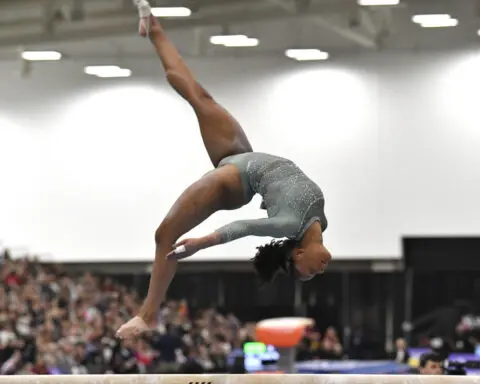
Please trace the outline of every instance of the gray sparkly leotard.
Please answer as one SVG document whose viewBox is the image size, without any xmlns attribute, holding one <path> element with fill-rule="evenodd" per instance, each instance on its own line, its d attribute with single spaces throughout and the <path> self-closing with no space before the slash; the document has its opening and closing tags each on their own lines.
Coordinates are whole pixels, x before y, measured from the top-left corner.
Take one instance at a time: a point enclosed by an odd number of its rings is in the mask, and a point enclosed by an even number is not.
<svg viewBox="0 0 480 384">
<path fill-rule="evenodd" d="M 307 229 L 316 221 L 320 222 L 323 232 L 327 227 L 327 220 L 324 213 L 324 197 L 320 188 L 310 179 L 306 176 L 296 164 L 289 160 L 264 153 L 252 152 L 226 157 L 220 162 L 219 167 L 229 164 L 235 165 L 239 170 L 245 194 L 249 202 L 257 192 L 263 197 L 261 208 L 267 210 L 268 218 L 236 221 L 220 228 L 216 232 L 220 234 L 222 244 L 247 236 L 267 236 L 277 238 L 292 238 L 301 240 Z"/>
</svg>

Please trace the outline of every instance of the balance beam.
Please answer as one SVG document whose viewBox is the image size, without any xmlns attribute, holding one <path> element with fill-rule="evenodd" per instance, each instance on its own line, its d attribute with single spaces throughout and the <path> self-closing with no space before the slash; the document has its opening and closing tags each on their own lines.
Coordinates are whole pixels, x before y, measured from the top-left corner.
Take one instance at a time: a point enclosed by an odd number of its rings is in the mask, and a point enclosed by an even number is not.
<svg viewBox="0 0 480 384">
<path fill-rule="evenodd" d="M 224 375 L 55 375 L 43 376 L 39 375 L 13 376 L 0 376 L 0 384 L 338 384 L 370 384 L 374 383 L 383 384 L 455 384 L 459 383 L 480 384 L 480 376 L 450 376 L 392 375 L 312 375 L 294 374 L 290 375 L 268 374 Z"/>
</svg>

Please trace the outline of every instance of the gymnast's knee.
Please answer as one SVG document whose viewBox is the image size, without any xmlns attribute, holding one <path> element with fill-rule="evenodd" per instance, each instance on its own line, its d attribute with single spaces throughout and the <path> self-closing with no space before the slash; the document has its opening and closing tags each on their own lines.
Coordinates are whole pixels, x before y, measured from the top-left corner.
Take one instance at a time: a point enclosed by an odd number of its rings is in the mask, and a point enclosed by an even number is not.
<svg viewBox="0 0 480 384">
<path fill-rule="evenodd" d="M 164 244 L 165 241 L 169 241 L 168 238 L 168 233 L 167 229 L 168 225 L 164 220 L 156 230 L 154 236 L 155 243 L 157 247 Z"/>
<path fill-rule="evenodd" d="M 193 105 L 199 105 L 205 100 L 209 100 L 210 102 L 214 99 L 212 97 L 197 81 L 193 80 L 193 81 L 185 76 L 175 71 L 170 70 L 166 74 L 166 78 L 169 83 L 182 97 Z"/>
</svg>

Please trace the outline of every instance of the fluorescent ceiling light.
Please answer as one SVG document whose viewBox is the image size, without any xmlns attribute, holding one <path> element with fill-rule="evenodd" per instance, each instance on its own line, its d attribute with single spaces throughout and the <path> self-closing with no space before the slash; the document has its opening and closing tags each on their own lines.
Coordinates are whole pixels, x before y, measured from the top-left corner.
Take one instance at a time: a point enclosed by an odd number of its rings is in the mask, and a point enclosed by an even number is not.
<svg viewBox="0 0 480 384">
<path fill-rule="evenodd" d="M 223 45 L 236 42 L 237 41 L 243 41 L 248 39 L 248 36 L 244 35 L 218 35 L 214 36 L 210 36 L 210 43 L 214 45 Z"/>
<path fill-rule="evenodd" d="M 155 7 L 153 8 L 152 9 L 152 15 L 156 17 L 186 17 L 191 16 L 192 12 L 189 8 L 183 7 Z"/>
<path fill-rule="evenodd" d="M 211 36 L 210 39 L 211 44 L 216 45 L 222 45 L 226 47 L 253 47 L 259 45 L 259 40 L 255 38 L 250 38 L 245 35 L 218 35 L 216 36 Z"/>
<path fill-rule="evenodd" d="M 458 20 L 452 17 L 448 14 L 424 14 L 422 15 L 417 15 L 413 16 L 412 21 L 416 23 L 425 28 L 433 28 L 450 27 L 454 27 L 458 25 Z"/>
<path fill-rule="evenodd" d="M 480 28 L 477 32 L 477 35 L 480 36 Z"/>
<path fill-rule="evenodd" d="M 418 15 L 414 15 L 412 19 L 413 22 L 419 24 L 427 23 L 440 22 L 444 22 L 452 19 L 451 15 L 447 14 L 420 14 Z"/>
<path fill-rule="evenodd" d="M 119 78 L 130 77 L 132 73 L 130 69 L 127 69 L 116 66 L 108 65 L 102 66 L 88 66 L 84 68 L 84 73 L 88 75 L 96 76 L 102 78 Z"/>
<path fill-rule="evenodd" d="M 62 58 L 62 54 L 58 52 L 54 51 L 24 51 L 21 55 L 24 60 L 31 61 L 57 61 L 61 59 Z"/>
<path fill-rule="evenodd" d="M 317 49 L 290 49 L 285 51 L 285 55 L 290 58 L 299 61 L 307 61 L 322 60 L 326 60 L 330 57 L 328 53 Z"/>
<path fill-rule="evenodd" d="M 223 44 L 226 47 L 251 47 L 258 46 L 259 44 L 259 40 L 255 38 L 246 38 L 248 39 L 243 39 L 230 41 Z"/>
<path fill-rule="evenodd" d="M 98 74 L 96 76 L 100 78 L 126 78 L 131 76 L 132 72 L 130 69 L 128 69 L 120 68 L 119 70 L 115 71 Z"/>
<path fill-rule="evenodd" d="M 100 73 L 112 72 L 120 69 L 121 68 L 117 66 L 105 65 L 101 65 L 97 66 L 88 66 L 84 68 L 84 72 L 89 75 L 96 75 Z"/>
<path fill-rule="evenodd" d="M 423 28 L 440 28 L 451 27 L 455 27 L 459 24 L 457 19 L 448 19 L 450 20 L 445 20 L 441 21 L 441 20 L 436 21 L 424 22 L 420 24 Z"/>
<path fill-rule="evenodd" d="M 358 0 L 358 4 L 362 6 L 375 6 L 398 5 L 400 4 L 400 0 Z"/>
</svg>

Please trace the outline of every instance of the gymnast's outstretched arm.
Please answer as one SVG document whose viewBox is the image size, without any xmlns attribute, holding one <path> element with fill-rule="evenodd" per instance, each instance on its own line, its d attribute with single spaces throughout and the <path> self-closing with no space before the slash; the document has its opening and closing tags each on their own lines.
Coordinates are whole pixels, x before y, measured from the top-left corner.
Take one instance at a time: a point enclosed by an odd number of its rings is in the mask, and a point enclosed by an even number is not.
<svg viewBox="0 0 480 384">
<path fill-rule="evenodd" d="M 226 243 L 245 237 L 252 236 L 281 238 L 290 237 L 294 237 L 299 229 L 299 225 L 296 220 L 288 217 L 273 217 L 269 218 L 264 218 L 249 220 L 242 220 L 233 222 L 220 228 L 208 235 L 198 239 L 187 239 L 180 242 L 174 246 L 174 250 L 169 253 L 167 257 L 170 259 L 180 260 L 191 256 L 199 250 Z"/>
<path fill-rule="evenodd" d="M 233 222 L 222 227 L 216 230 L 217 237 L 220 245 L 221 244 L 229 242 L 248 236 L 268 237 L 281 238 L 294 236 L 299 227 L 295 220 L 288 217 L 272 217 L 270 218 L 263 218 L 252 220 L 242 220 Z"/>
</svg>

